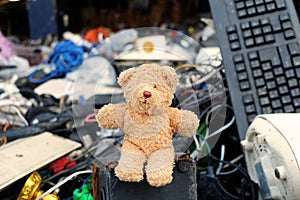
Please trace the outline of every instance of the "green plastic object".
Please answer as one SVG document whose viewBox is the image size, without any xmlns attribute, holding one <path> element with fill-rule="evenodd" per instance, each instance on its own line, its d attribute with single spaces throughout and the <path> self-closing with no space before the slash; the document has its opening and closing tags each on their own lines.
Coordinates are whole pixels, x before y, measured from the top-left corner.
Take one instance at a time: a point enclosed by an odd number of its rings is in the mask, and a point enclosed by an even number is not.
<svg viewBox="0 0 300 200">
<path fill-rule="evenodd" d="M 86 184 L 80 189 L 75 189 L 73 192 L 73 200 L 94 200 L 94 199 L 91 193 L 90 194 L 91 188 L 91 184 Z"/>
</svg>

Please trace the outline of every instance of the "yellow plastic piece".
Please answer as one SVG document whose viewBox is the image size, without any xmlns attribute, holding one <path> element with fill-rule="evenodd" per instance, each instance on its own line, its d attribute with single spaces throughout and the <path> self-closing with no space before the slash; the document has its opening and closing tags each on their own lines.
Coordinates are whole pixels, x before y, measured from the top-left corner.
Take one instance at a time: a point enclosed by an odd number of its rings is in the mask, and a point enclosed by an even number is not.
<svg viewBox="0 0 300 200">
<path fill-rule="evenodd" d="M 43 193 L 43 191 L 39 190 L 40 185 L 42 181 L 42 179 L 38 173 L 37 172 L 33 172 L 30 176 L 25 183 L 25 184 L 22 189 L 17 199 L 18 200 L 32 200 L 37 198 L 37 194 L 38 195 Z"/>
<path fill-rule="evenodd" d="M 17 199 L 18 200 L 34 200 L 41 196 L 42 195 L 44 191 L 39 188 L 42 182 L 42 179 L 38 173 L 39 172 L 33 172 L 27 180 L 24 185 Z M 58 200 L 60 199 L 57 195 L 53 194 L 48 194 L 42 199 L 45 200 Z"/>
</svg>

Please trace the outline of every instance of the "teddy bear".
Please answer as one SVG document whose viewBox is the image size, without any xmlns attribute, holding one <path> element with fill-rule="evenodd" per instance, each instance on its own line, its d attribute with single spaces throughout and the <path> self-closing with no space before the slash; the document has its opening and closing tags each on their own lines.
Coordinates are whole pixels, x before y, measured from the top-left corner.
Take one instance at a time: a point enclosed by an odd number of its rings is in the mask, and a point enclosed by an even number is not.
<svg viewBox="0 0 300 200">
<path fill-rule="evenodd" d="M 116 104 L 109 103 L 103 106 L 98 112 L 96 116 L 98 124 L 101 128 L 112 129 L 121 129 L 124 133 L 123 141 L 120 158 L 117 165 L 114 170 L 116 175 L 121 181 L 136 182 L 142 181 L 145 173 L 148 184 L 152 186 L 160 187 L 171 183 L 173 178 L 173 170 L 175 163 L 175 151 L 172 141 L 174 134 L 178 133 L 183 136 L 192 136 L 196 131 L 199 125 L 199 119 L 192 111 L 186 110 L 181 110 L 175 107 L 171 107 L 172 102 L 176 89 L 178 77 L 174 68 L 167 66 L 161 66 L 157 64 L 149 63 L 151 64 L 143 64 L 134 68 L 129 68 L 121 72 L 118 78 L 118 83 L 122 88 L 125 102 Z"/>
</svg>

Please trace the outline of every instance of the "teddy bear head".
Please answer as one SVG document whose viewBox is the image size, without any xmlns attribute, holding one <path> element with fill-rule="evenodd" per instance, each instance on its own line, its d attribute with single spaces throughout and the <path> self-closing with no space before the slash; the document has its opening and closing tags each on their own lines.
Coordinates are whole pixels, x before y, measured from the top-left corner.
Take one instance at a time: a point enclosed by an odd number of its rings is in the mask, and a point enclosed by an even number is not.
<svg viewBox="0 0 300 200">
<path fill-rule="evenodd" d="M 177 79 L 177 75 L 174 69 L 168 66 L 161 66 L 154 64 L 143 64 L 138 67 L 134 68 L 130 68 L 124 71 L 119 75 L 118 82 L 123 89 L 125 98 L 130 108 L 139 113 L 147 113 L 151 114 L 158 108 L 162 106 L 170 106 L 172 102 L 173 96 L 176 90 Z"/>
</svg>

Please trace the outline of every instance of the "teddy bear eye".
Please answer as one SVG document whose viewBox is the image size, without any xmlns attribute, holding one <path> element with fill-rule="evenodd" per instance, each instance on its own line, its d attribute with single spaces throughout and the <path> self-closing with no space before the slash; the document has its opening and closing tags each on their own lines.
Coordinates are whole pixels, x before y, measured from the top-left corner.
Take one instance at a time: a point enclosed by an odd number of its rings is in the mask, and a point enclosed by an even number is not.
<svg viewBox="0 0 300 200">
<path fill-rule="evenodd" d="M 152 87 L 155 89 L 158 87 L 155 85 Z"/>
</svg>

